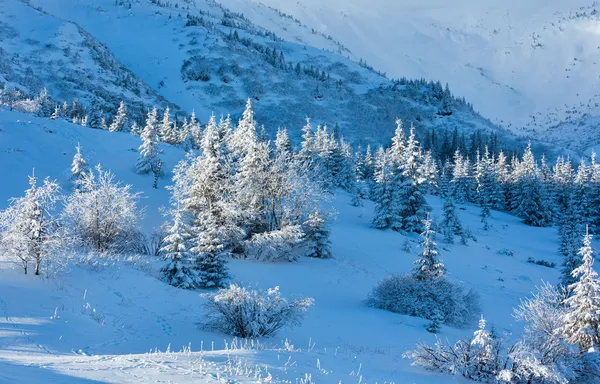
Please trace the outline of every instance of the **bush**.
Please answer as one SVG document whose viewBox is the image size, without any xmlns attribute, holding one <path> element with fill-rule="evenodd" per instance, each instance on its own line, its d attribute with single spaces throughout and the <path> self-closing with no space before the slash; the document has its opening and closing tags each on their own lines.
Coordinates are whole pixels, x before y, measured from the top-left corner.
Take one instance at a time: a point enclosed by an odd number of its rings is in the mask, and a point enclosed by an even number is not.
<svg viewBox="0 0 600 384">
<path fill-rule="evenodd" d="M 295 251 L 295 247 L 301 244 L 304 237 L 304 234 L 300 226 L 296 225 L 292 226 L 287 226 L 279 230 L 268 232 L 254 234 L 251 239 L 244 242 L 244 249 L 246 257 L 262 261 L 275 261 L 282 260 L 293 261 L 297 259 L 297 255 Z"/>
<path fill-rule="evenodd" d="M 481 308 L 478 295 L 472 290 L 466 292 L 463 286 L 447 278 L 443 277 L 432 280 L 417 281 L 409 275 L 392 275 L 381 282 L 372 292 L 366 301 L 368 305 L 377 308 L 406 315 L 414 316 L 437 321 L 453 326 L 464 327 L 471 325 L 481 312 Z"/>
<path fill-rule="evenodd" d="M 305 298 L 289 301 L 281 297 L 278 287 L 265 291 L 249 290 L 232 283 L 228 288 L 219 290 L 217 293 L 204 295 L 208 300 L 205 306 L 207 311 L 207 320 L 205 324 L 205 328 L 219 331 L 236 337 L 249 338 L 272 335 L 283 327 L 299 325 L 305 314 L 314 302 L 312 298 Z"/>
</svg>

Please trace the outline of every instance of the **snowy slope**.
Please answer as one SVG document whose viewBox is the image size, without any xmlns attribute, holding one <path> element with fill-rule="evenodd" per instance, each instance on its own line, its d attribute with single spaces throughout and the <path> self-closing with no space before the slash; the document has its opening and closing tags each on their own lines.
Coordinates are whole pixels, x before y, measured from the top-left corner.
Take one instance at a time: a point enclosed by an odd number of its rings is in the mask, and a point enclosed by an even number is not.
<svg viewBox="0 0 600 384">
<path fill-rule="evenodd" d="M 409 86 L 405 84 L 395 84 L 375 71 L 347 58 L 351 54 L 344 46 L 329 36 L 314 31 L 302 22 L 265 8 L 268 13 L 254 23 L 245 16 L 232 13 L 214 2 L 205 0 L 160 2 L 145 0 L 115 2 L 111 0 L 61 0 L 51 1 L 29 0 L 30 6 L 39 8 L 51 18 L 75 23 L 105 46 L 116 59 L 164 98 L 189 113 L 194 109 L 201 121 L 206 121 L 213 111 L 217 116 L 222 113 L 241 114 L 248 96 L 253 98 L 257 117 L 271 134 L 280 126 L 287 126 L 292 136 L 298 136 L 307 116 L 316 124 L 338 124 L 347 140 L 364 144 L 387 142 L 392 136 L 396 118 L 402 118 L 406 124 L 414 123 L 419 133 L 431 128 L 452 130 L 456 127 L 468 133 L 477 130 L 495 131 L 513 143 L 519 139 L 473 111 L 463 102 L 455 100 L 451 116 L 440 115 L 441 102 L 427 85 Z M 267 50 L 285 54 L 285 69 L 271 62 Z M 328 79 L 296 71 L 296 64 L 329 75 Z M 25 7 L 17 0 L 6 0 L 13 8 Z M 15 19 L 26 20 L 26 13 L 21 13 Z M 190 26 L 188 15 L 197 18 Z M 235 32 L 239 37 L 238 41 L 229 38 Z"/>
<path fill-rule="evenodd" d="M 96 107 L 108 112 L 114 112 L 120 101 L 124 100 L 128 106 L 130 113 L 136 115 L 145 112 L 147 105 L 167 106 L 167 102 L 152 89 L 118 61 L 106 47 L 76 23 L 62 20 L 17 0 L 5 0 L 0 11 L 0 83 L 5 88 L 16 87 L 30 97 L 38 95 L 43 88 L 47 88 L 49 95 L 60 104 L 64 101 L 72 103 L 75 99 L 88 106 L 93 102 Z"/>
<path fill-rule="evenodd" d="M 475 109 L 487 117 L 516 131 L 525 132 L 541 138 L 549 138 L 560 144 L 570 144 L 579 151 L 600 142 L 593 132 L 560 128 L 548 129 L 566 120 L 575 120 L 585 114 L 600 115 L 598 86 L 599 82 L 600 47 L 597 42 L 600 31 L 599 4 L 588 0 L 558 1 L 527 0 L 484 1 L 462 0 L 449 2 L 442 0 L 375 1 L 353 0 L 316 0 L 294 1 L 266 0 L 222 0 L 226 6 L 244 14 L 257 23 L 262 23 L 271 18 L 267 6 L 274 7 L 302 21 L 317 31 L 331 35 L 350 49 L 353 60 L 364 59 L 371 65 L 393 77 L 421 77 L 448 82 L 453 90 L 474 104 Z"/>
<path fill-rule="evenodd" d="M 273 382 L 366 383 L 382 382 L 440 384 L 457 382 L 456 378 L 431 373 L 412 367 L 400 356 L 418 341 L 433 341 L 433 336 L 425 331 L 426 321 L 366 307 L 363 301 L 376 283 L 390 274 L 410 271 L 416 254 L 416 237 L 370 228 L 373 205 L 368 202 L 361 209 L 350 206 L 351 197 L 340 191 L 331 204 L 339 213 L 332 227 L 332 249 L 335 258 L 330 260 L 303 259 L 295 263 L 263 263 L 235 260 L 229 265 L 235 281 L 263 288 L 279 286 L 286 297 L 310 296 L 315 298 L 315 305 L 300 328 L 282 330 L 275 338 L 260 340 L 260 346 L 231 346 L 230 337 L 197 329 L 203 314 L 201 291 L 191 292 L 170 287 L 156 279 L 160 261 L 151 259 L 133 266 L 121 263 L 98 270 L 75 268 L 59 279 L 47 280 L 22 275 L 19 269 L 5 260 L 0 260 L 0 381 L 82 383 L 107 382 L 217 382 L 218 378 L 231 377 L 242 383 L 270 375 Z M 21 195 L 26 186 L 26 177 L 34 167 L 36 175 L 56 178 L 68 189 L 68 169 L 76 143 L 80 142 L 91 163 L 99 162 L 137 190 L 143 192 L 147 215 L 142 224 L 146 231 L 163 223 L 157 208 L 167 203 L 166 180 L 162 180 L 158 190 L 151 189 L 152 177 L 133 173 L 139 137 L 85 128 L 59 120 L 53 121 L 0 109 L 0 157 L 5 183 L 0 191 L 0 208 L 6 207 L 6 198 Z M 523 325 L 514 323 L 510 310 L 543 280 L 556 282 L 558 270 L 527 263 L 528 256 L 559 263 L 556 228 L 527 228 L 516 217 L 493 211 L 490 232 L 482 232 L 478 207 L 468 206 L 458 214 L 479 240 L 466 245 L 442 246 L 441 255 L 451 275 L 482 296 L 484 316 L 501 331 L 518 334 Z M 183 153 L 168 146 L 164 157 L 169 171 Z M 441 336 L 453 339 L 473 332 L 443 326 Z M 169 347 L 172 352 L 191 346 L 191 353 L 146 353 L 157 348 L 164 351 Z M 441 214 L 441 202 L 432 196 L 429 200 L 436 216 Z M 406 239 L 413 243 L 413 252 L 402 251 Z M 502 255 L 497 252 L 508 247 L 515 256 Z M 294 347 L 285 345 L 286 338 Z"/>
</svg>

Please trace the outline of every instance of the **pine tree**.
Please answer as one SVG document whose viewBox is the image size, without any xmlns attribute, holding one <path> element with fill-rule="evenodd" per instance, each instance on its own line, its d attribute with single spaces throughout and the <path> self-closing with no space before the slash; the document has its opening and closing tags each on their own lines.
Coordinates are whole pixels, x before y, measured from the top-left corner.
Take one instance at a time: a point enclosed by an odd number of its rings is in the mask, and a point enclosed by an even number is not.
<svg viewBox="0 0 600 384">
<path fill-rule="evenodd" d="M 486 327 L 486 322 L 482 315 L 479 324 L 479 329 L 474 332 L 474 336 L 471 342 L 472 368 L 471 366 L 472 378 L 475 379 L 484 380 L 493 377 L 495 377 L 499 369 L 498 359 L 498 355 L 496 352 L 496 343 L 491 333 L 485 329 Z"/>
<path fill-rule="evenodd" d="M 426 217 L 430 209 L 424 197 L 424 190 L 427 182 L 426 175 L 424 168 L 424 162 L 420 146 L 415 137 L 414 127 L 411 126 L 409 137 L 406 144 L 405 154 L 400 165 L 400 173 L 395 182 L 394 190 L 395 194 L 394 199 L 394 211 L 398 213 L 400 220 L 399 224 L 392 222 L 392 228 L 409 232 L 418 232 L 422 230 L 422 224 Z"/>
<path fill-rule="evenodd" d="M 446 272 L 444 265 L 438 257 L 438 252 L 436 243 L 434 241 L 435 232 L 431 228 L 431 222 L 428 217 L 424 222 L 424 230 L 421 235 L 422 239 L 421 246 L 423 249 L 415 262 L 416 266 L 413 270 L 413 278 L 416 280 L 432 280 L 444 276 Z"/>
<path fill-rule="evenodd" d="M 158 130 L 159 135 L 162 141 L 166 142 L 173 137 L 172 128 L 172 124 L 169 107 L 167 106 L 163 112 L 162 120 L 160 126 Z"/>
<path fill-rule="evenodd" d="M 109 128 L 109 131 L 114 132 L 122 131 L 127 124 L 127 109 L 125 103 L 121 101 L 117 111 L 117 113 L 112 123 Z"/>
<path fill-rule="evenodd" d="M 375 203 L 375 210 L 372 224 L 375 228 L 382 229 L 388 228 L 394 223 L 399 222 L 394 207 L 394 193 L 392 181 L 393 179 L 393 166 L 390 154 L 381 147 L 376 152 L 375 167 L 375 180 L 372 193 L 372 198 Z"/>
<path fill-rule="evenodd" d="M 443 207 L 443 219 L 441 223 L 442 230 L 444 235 L 444 240 L 446 243 L 453 244 L 455 235 L 464 236 L 464 231 L 462 225 L 456 212 L 456 209 L 452 197 L 448 197 L 445 201 Z"/>
<path fill-rule="evenodd" d="M 148 116 L 146 121 L 146 125 L 143 130 L 141 135 L 142 143 L 139 149 L 139 154 L 136 168 L 138 173 L 155 173 L 158 165 L 159 157 L 159 150 L 158 121 L 158 113 L 156 108 L 153 108 L 153 110 L 148 112 Z"/>
<path fill-rule="evenodd" d="M 564 257 L 562 264 L 561 275 L 562 273 L 561 283 L 566 287 L 576 282 L 572 272 L 581 265 L 583 259 L 578 255 L 579 247 L 579 240 L 584 232 L 584 226 L 579 218 L 576 214 L 575 204 L 570 204 L 562 214 L 558 229 L 560 242 L 559 251 Z"/>
<path fill-rule="evenodd" d="M 50 118 L 54 120 L 59 118 L 60 116 L 60 109 L 58 105 L 56 105 L 54 111 L 50 117 Z"/>
<path fill-rule="evenodd" d="M 581 353 L 586 352 L 592 348 L 596 348 L 600 347 L 600 281 L 597 274 L 593 268 L 594 259 L 591 245 L 592 235 L 586 232 L 583 243 L 579 253 L 583 260 L 583 264 L 572 272 L 573 276 L 577 281 L 568 287 L 573 295 L 565 300 L 565 304 L 568 309 L 567 313 L 563 317 L 564 324 L 561 329 L 561 333 L 569 343 L 578 345 Z"/>
<path fill-rule="evenodd" d="M 324 259 L 331 258 L 331 253 L 329 235 L 329 230 L 326 221 L 318 209 L 315 209 L 304 223 L 305 233 L 305 238 L 309 248 L 307 255 L 309 257 L 322 258 Z"/>
<path fill-rule="evenodd" d="M 198 255 L 195 262 L 195 266 L 198 276 L 198 287 L 203 288 L 220 288 L 225 287 L 229 277 L 226 265 L 226 259 L 230 254 L 226 246 L 226 240 L 223 236 L 214 218 L 211 214 L 204 214 L 198 219 L 202 224 L 202 230 L 197 234 L 196 245 L 190 250 Z"/>
<path fill-rule="evenodd" d="M 168 260 L 168 264 L 161 269 L 164 281 L 173 286 L 185 289 L 194 289 L 198 284 L 196 274 L 189 264 L 192 255 L 188 250 L 191 234 L 189 226 L 185 223 L 184 212 L 180 209 L 175 209 L 172 213 L 173 219 L 173 223 L 167 227 L 167 235 L 164 240 L 164 245 L 160 250 L 164 258 Z"/>
<path fill-rule="evenodd" d="M 452 178 L 450 184 L 449 193 L 453 198 L 456 203 L 461 204 L 465 203 L 469 198 L 470 185 L 469 164 L 468 159 L 463 158 L 462 154 L 457 150 L 454 155 L 454 161 L 452 171 Z"/>
<path fill-rule="evenodd" d="M 87 171 L 87 163 L 83 156 L 81 152 L 81 147 L 79 143 L 76 148 L 76 153 L 73 158 L 72 162 L 71 171 L 71 178 L 74 183 L 77 183 Z"/>
</svg>

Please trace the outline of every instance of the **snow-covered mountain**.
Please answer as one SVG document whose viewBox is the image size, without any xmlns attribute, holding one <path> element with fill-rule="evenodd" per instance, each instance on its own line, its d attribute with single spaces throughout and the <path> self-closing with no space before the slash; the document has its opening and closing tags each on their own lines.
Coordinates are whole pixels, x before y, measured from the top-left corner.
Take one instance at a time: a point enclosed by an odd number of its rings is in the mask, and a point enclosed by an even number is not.
<svg viewBox="0 0 600 384">
<path fill-rule="evenodd" d="M 257 23 L 273 19 L 267 6 L 276 8 L 302 21 L 319 33 L 329 34 L 349 48 L 349 57 L 356 60 L 363 59 L 375 68 L 393 77 L 441 79 L 458 95 L 466 98 L 484 116 L 516 132 L 523 132 L 579 150 L 584 150 L 599 143 L 593 120 L 588 117 L 600 115 L 599 83 L 600 47 L 597 42 L 600 31 L 600 4 L 586 0 L 567 1 L 513 0 L 499 2 L 490 0 L 478 1 L 411 0 L 407 1 L 321 0 L 291 1 L 267 0 L 223 0 L 225 6 L 243 13 Z"/>
<path fill-rule="evenodd" d="M 241 113 L 248 95 L 253 98 L 257 116 L 271 134 L 280 126 L 288 126 L 292 137 L 297 137 L 307 116 L 316 124 L 338 125 L 348 141 L 365 143 L 386 143 L 392 135 L 396 117 L 414 125 L 421 134 L 431 128 L 451 130 L 457 128 L 468 135 L 475 130 L 492 131 L 513 144 L 520 139 L 471 110 L 469 101 L 453 97 L 441 83 L 405 80 L 392 82 L 366 64 L 346 58 L 355 57 L 343 44 L 274 9 L 264 8 L 265 13 L 255 23 L 244 14 L 232 12 L 213 1 L 121 1 L 101 0 L 73 1 L 5 0 L 6 8 L 0 16 L 4 27 L 2 41 L 5 87 L 21 86 L 34 95 L 44 86 L 48 87 L 51 96 L 61 102 L 78 98 L 90 102 L 110 118 L 118 106 L 120 93 L 126 104 L 144 102 L 148 105 L 171 103 L 171 109 L 188 113 L 194 110 L 202 121 L 206 121 L 211 113 Z M 29 29 L 19 20 L 34 20 L 41 28 Z M 141 120 L 143 108 L 136 104 L 136 117 Z"/>
</svg>

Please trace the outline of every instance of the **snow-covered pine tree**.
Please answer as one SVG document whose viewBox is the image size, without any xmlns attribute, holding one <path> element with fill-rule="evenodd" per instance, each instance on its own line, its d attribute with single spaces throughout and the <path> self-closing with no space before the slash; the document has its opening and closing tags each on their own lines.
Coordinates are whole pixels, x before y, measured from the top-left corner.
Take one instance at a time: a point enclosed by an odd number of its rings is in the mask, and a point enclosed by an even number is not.
<svg viewBox="0 0 600 384">
<path fill-rule="evenodd" d="M 158 165 L 160 149 L 159 150 L 158 113 L 157 108 L 154 108 L 148 112 L 146 123 L 141 135 L 142 143 L 139 148 L 139 154 L 136 167 L 138 173 L 154 173 Z"/>
<path fill-rule="evenodd" d="M 197 119 L 194 111 L 191 112 L 189 123 L 191 140 L 193 145 L 193 148 L 200 148 L 200 143 L 202 139 L 202 131 L 200 125 L 200 124 Z"/>
<path fill-rule="evenodd" d="M 118 109 L 113 121 L 109 127 L 109 131 L 113 132 L 122 131 L 127 125 L 127 109 L 124 101 L 121 101 L 119 105 Z"/>
<path fill-rule="evenodd" d="M 593 268 L 594 259 L 591 245 L 592 235 L 588 232 L 585 236 L 579 254 L 583 260 L 583 264 L 574 270 L 572 274 L 576 278 L 576 282 L 569 286 L 572 295 L 564 301 L 568 309 L 563 318 L 564 325 L 560 330 L 560 332 L 570 344 L 578 345 L 581 353 L 588 352 L 592 347 L 597 351 L 600 346 L 600 281 L 596 272 Z"/>
<path fill-rule="evenodd" d="M 559 251 L 563 256 L 561 275 L 561 284 L 566 287 L 571 285 L 576 282 L 572 272 L 581 265 L 582 260 L 578 253 L 581 236 L 584 234 L 585 228 L 580 219 L 576 214 L 575 204 L 569 204 L 565 212 L 562 212 L 558 230 L 559 236 Z"/>
<path fill-rule="evenodd" d="M 197 272 L 198 279 L 197 282 L 199 288 L 220 288 L 225 287 L 229 279 L 229 274 L 226 266 L 227 262 L 226 258 L 231 254 L 226 246 L 227 240 L 214 219 L 213 215 L 209 213 L 203 213 L 197 219 L 201 225 L 201 230 L 197 235 L 195 246 L 190 250 L 197 254 L 194 267 Z"/>
<path fill-rule="evenodd" d="M 169 139 L 173 137 L 171 116 L 169 107 L 167 106 L 163 112 L 162 119 L 158 131 L 160 139 L 164 142 L 168 142 Z"/>
<path fill-rule="evenodd" d="M 76 153 L 73 158 L 71 168 L 71 180 L 76 184 L 82 177 L 87 171 L 87 163 L 82 154 L 79 142 L 76 148 Z"/>
<path fill-rule="evenodd" d="M 60 107 L 57 105 L 56 105 L 54 110 L 50 117 L 50 118 L 54 120 L 58 119 L 61 115 L 60 114 Z"/>
<path fill-rule="evenodd" d="M 131 126 L 130 131 L 130 133 L 133 135 L 139 136 L 140 135 L 142 130 L 139 126 L 135 120 Z"/>
<path fill-rule="evenodd" d="M 331 254 L 328 225 L 326 220 L 318 209 L 315 209 L 304 223 L 305 240 L 308 246 L 307 257 L 323 258 L 324 259 L 331 258 Z"/>
<path fill-rule="evenodd" d="M 190 240 L 192 235 L 189 227 L 185 220 L 185 213 L 182 209 L 174 208 L 172 214 L 172 224 L 167 227 L 167 234 L 164 240 L 164 245 L 160 251 L 164 258 L 168 260 L 168 264 L 161 269 L 161 271 L 164 281 L 173 286 L 185 289 L 194 289 L 198 285 L 196 273 L 190 264 L 190 260 L 192 259 L 192 255 L 189 251 Z"/>
<path fill-rule="evenodd" d="M 463 236 L 464 230 L 457 214 L 453 199 L 450 195 L 444 202 L 443 209 L 443 218 L 441 224 L 442 231 L 444 235 L 444 241 L 450 244 L 454 243 L 454 236 L 456 235 Z"/>
<path fill-rule="evenodd" d="M 424 230 L 421 236 L 422 240 L 420 245 L 423 249 L 419 254 L 417 259 L 415 262 L 416 267 L 413 270 L 412 276 L 416 280 L 432 280 L 444 276 L 446 272 L 445 268 L 438 255 L 437 245 L 434 240 L 435 233 L 431 228 L 431 220 L 427 217 L 424 221 Z"/>
<path fill-rule="evenodd" d="M 480 381 L 484 381 L 495 377 L 500 368 L 497 350 L 496 346 L 496 342 L 489 331 L 486 330 L 486 322 L 482 315 L 479 324 L 479 329 L 474 332 L 474 336 L 471 342 L 471 354 L 472 358 L 471 365 L 471 378 Z"/>
<path fill-rule="evenodd" d="M 514 186 L 512 194 L 512 201 L 511 206 L 514 213 L 523 219 L 525 224 L 533 226 L 542 227 L 551 225 L 552 221 L 552 203 L 546 191 L 546 187 L 540 181 L 538 168 L 531 149 L 531 144 L 530 142 L 522 156 L 522 160 L 513 171 L 514 177 Z"/>
<path fill-rule="evenodd" d="M 375 168 L 373 189 L 371 195 L 372 199 L 375 204 L 375 210 L 372 224 L 375 228 L 382 229 L 388 228 L 394 223 L 398 223 L 399 221 L 394 205 L 395 204 L 393 196 L 394 192 L 393 183 L 393 165 L 389 152 L 380 147 L 377 151 L 375 159 Z"/>
<path fill-rule="evenodd" d="M 398 216 L 400 220 L 399 224 L 392 222 L 391 225 L 393 229 L 411 232 L 418 232 L 422 231 L 422 225 L 430 209 L 424 197 L 424 191 L 427 181 L 424 166 L 424 161 L 419 143 L 415 137 L 414 127 L 411 125 L 409 137 L 406 143 L 405 153 L 400 166 L 400 178 L 396 178 L 394 182 L 394 191 L 393 212 L 398 212 Z"/>
<path fill-rule="evenodd" d="M 463 157 L 459 150 L 456 150 L 453 161 L 452 178 L 450 182 L 449 193 L 453 198 L 456 203 L 461 204 L 465 203 L 470 197 L 470 182 L 469 167 L 470 169 L 469 161 Z"/>
</svg>

